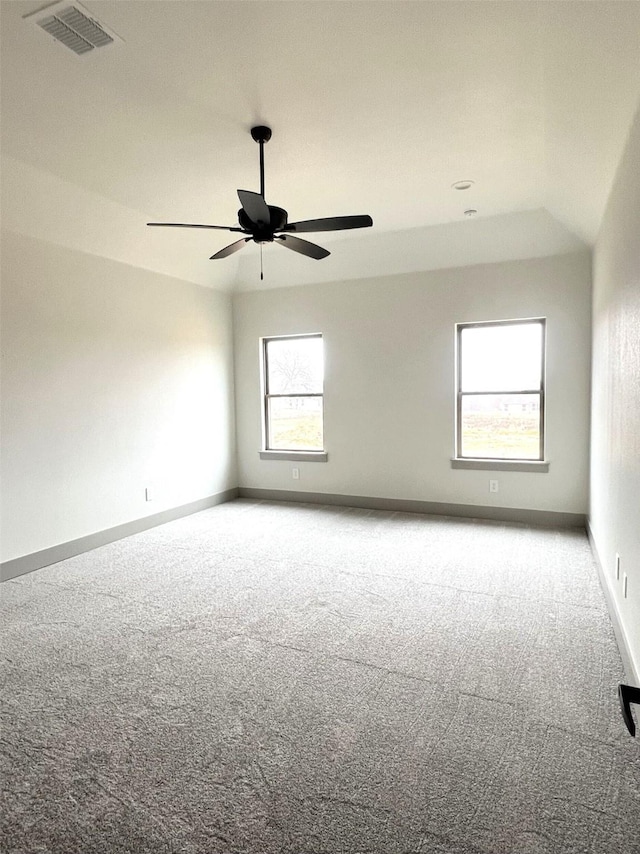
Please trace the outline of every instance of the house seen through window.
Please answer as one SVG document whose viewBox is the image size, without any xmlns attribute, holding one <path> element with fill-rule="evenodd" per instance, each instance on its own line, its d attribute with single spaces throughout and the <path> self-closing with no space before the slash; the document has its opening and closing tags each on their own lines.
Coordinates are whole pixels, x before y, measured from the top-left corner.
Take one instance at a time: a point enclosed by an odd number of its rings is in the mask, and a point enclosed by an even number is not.
<svg viewBox="0 0 640 854">
<path fill-rule="evenodd" d="M 456 458 L 510 460 L 544 460 L 544 421 L 545 319 L 457 324 L 457 409 Z"/>
<path fill-rule="evenodd" d="M 323 343 L 321 334 L 267 338 L 263 339 L 265 446 L 266 450 L 323 451 L 323 378 L 324 372 Z"/>
</svg>

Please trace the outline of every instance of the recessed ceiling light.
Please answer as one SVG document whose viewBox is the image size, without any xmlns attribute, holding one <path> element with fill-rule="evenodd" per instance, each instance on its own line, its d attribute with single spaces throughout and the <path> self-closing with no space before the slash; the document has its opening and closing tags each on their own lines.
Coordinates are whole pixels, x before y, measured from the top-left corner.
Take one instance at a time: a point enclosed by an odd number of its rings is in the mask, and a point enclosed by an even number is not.
<svg viewBox="0 0 640 854">
<path fill-rule="evenodd" d="M 451 185 L 453 189 L 460 190 L 467 190 L 474 184 L 474 180 L 462 180 L 456 182 Z"/>
<path fill-rule="evenodd" d="M 468 209 L 464 211 L 464 215 L 468 217 L 473 217 L 477 215 L 478 211 L 475 209 Z"/>
</svg>

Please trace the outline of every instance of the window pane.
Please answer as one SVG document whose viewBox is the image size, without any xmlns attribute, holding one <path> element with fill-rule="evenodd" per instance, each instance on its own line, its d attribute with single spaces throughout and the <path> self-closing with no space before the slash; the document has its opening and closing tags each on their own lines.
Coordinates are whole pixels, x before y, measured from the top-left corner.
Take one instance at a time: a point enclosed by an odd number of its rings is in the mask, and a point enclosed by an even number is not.
<svg viewBox="0 0 640 854">
<path fill-rule="evenodd" d="M 461 401 L 461 444 L 459 455 L 465 457 L 519 459 L 540 459 L 540 394 L 529 394 L 527 395 L 463 395 Z"/>
<path fill-rule="evenodd" d="M 485 391 L 536 390 L 541 388 L 542 342 L 542 322 L 472 327 L 461 329 L 461 361 L 460 366 L 461 392 Z"/>
<path fill-rule="evenodd" d="M 286 397 L 270 398 L 268 402 L 269 416 L 269 450 L 323 450 L 323 399 L 319 397 L 308 398 Z"/>
<path fill-rule="evenodd" d="M 323 353 L 322 338 L 317 336 L 306 338 L 287 338 L 268 340 L 266 346 L 268 381 L 268 394 L 279 394 L 323 393 Z"/>
</svg>

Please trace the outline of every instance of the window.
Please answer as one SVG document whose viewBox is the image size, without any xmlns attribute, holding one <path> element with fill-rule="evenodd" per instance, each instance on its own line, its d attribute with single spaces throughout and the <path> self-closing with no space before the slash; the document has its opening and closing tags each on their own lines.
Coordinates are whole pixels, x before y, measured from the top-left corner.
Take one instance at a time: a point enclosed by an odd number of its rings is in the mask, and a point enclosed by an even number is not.
<svg viewBox="0 0 640 854">
<path fill-rule="evenodd" d="M 463 459 L 542 461 L 544 457 L 544 385 L 545 319 L 457 324 L 457 409 L 456 458 Z"/>
<path fill-rule="evenodd" d="M 293 336 L 263 339 L 265 446 L 267 451 L 323 451 L 323 380 L 324 368 L 322 335 Z"/>
</svg>

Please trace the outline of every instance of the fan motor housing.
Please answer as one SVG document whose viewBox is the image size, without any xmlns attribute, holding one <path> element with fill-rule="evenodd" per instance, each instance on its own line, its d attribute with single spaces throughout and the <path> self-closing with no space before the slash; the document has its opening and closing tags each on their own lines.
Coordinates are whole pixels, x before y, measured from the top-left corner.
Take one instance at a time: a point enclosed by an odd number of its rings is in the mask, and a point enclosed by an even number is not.
<svg viewBox="0 0 640 854">
<path fill-rule="evenodd" d="M 273 240 L 274 232 L 281 230 L 286 227 L 288 214 L 285 210 L 279 207 L 268 205 L 270 216 L 270 222 L 263 227 L 257 225 L 248 217 L 243 208 L 238 211 L 238 220 L 241 227 L 252 233 L 255 239 L 262 241 L 269 241 Z"/>
</svg>

